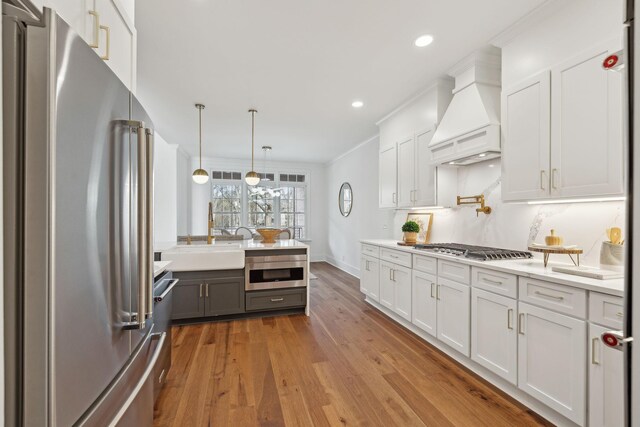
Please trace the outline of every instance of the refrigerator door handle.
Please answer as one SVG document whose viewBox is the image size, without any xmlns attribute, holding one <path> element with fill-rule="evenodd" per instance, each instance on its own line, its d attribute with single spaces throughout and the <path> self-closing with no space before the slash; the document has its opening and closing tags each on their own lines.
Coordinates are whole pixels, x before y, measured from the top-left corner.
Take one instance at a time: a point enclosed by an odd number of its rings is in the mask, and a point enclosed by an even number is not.
<svg viewBox="0 0 640 427">
<path fill-rule="evenodd" d="M 146 262 L 147 268 L 147 295 L 145 312 L 146 318 L 153 318 L 153 309 L 154 305 L 153 290 L 154 279 L 153 246 L 153 241 L 154 225 L 153 218 L 154 206 L 153 166 L 154 160 L 153 156 L 154 150 L 154 130 L 146 127 L 145 131 L 146 157 L 145 155 L 146 164 L 146 214 L 145 218 L 146 232 L 146 252 L 147 258 Z"/>
<path fill-rule="evenodd" d="M 149 283 L 149 262 L 152 266 L 152 258 L 149 260 L 147 244 L 147 203 L 146 186 L 147 176 L 146 168 L 147 162 L 145 153 L 147 145 L 145 128 L 144 122 L 140 121 L 126 120 L 119 120 L 115 124 L 130 128 L 131 132 L 137 135 L 137 174 L 136 178 L 137 194 L 136 206 L 137 210 L 136 226 L 137 232 L 138 253 L 137 280 L 138 285 L 137 302 L 138 307 L 136 312 L 131 313 L 130 321 L 124 322 L 123 328 L 128 330 L 135 329 L 144 329 L 146 324 L 147 315 L 146 310 L 148 306 L 147 299 L 152 299 L 153 292 L 148 292 L 149 288 L 153 286 L 153 280 Z M 153 271 L 151 271 L 151 280 L 153 277 Z"/>
</svg>

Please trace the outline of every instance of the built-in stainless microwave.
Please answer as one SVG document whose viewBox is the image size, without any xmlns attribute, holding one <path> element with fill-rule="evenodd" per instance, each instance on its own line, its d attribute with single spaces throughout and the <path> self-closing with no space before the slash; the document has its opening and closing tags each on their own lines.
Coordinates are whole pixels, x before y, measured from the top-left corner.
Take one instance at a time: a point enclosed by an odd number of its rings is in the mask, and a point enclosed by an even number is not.
<svg viewBox="0 0 640 427">
<path fill-rule="evenodd" d="M 246 258 L 245 267 L 245 290 L 249 291 L 265 289 L 287 288 L 300 287 L 306 286 L 307 280 L 307 254 L 291 255 L 255 256 Z"/>
</svg>

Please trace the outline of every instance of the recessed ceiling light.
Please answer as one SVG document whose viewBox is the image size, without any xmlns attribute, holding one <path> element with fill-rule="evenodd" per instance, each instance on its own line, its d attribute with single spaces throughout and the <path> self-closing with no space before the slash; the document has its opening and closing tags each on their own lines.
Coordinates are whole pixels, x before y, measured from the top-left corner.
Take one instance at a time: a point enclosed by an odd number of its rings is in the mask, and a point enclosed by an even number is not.
<svg viewBox="0 0 640 427">
<path fill-rule="evenodd" d="M 357 108 L 359 108 L 363 107 L 364 103 L 362 101 L 358 100 L 357 100 L 353 102 L 352 103 L 352 107 Z"/>
<path fill-rule="evenodd" d="M 433 41 L 433 36 L 429 35 L 422 35 L 415 40 L 415 46 L 420 47 L 424 47 L 430 45 Z"/>
</svg>

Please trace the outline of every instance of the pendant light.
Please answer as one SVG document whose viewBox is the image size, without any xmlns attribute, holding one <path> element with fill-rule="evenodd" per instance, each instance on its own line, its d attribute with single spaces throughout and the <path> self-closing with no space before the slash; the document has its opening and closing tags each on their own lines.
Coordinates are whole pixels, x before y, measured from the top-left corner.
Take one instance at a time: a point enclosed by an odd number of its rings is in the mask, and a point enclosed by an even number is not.
<svg viewBox="0 0 640 427">
<path fill-rule="evenodd" d="M 272 150 L 272 146 L 262 146 L 263 154 L 263 170 L 264 178 L 261 180 L 264 181 L 269 182 L 270 180 L 267 176 L 267 157 L 268 153 Z"/>
<path fill-rule="evenodd" d="M 249 110 L 252 116 L 252 127 L 251 140 L 252 144 L 251 151 L 251 171 L 248 172 L 245 177 L 245 181 L 248 185 L 253 186 L 257 185 L 260 181 L 260 177 L 254 170 L 254 147 L 255 125 L 255 114 L 258 110 L 252 109 Z"/>
<path fill-rule="evenodd" d="M 199 111 L 199 164 L 199 168 L 194 171 L 192 177 L 193 181 L 198 184 L 204 184 L 208 182 L 209 178 L 208 174 L 206 170 L 202 169 L 202 110 L 206 107 L 202 104 L 195 104 L 195 106 Z"/>
</svg>

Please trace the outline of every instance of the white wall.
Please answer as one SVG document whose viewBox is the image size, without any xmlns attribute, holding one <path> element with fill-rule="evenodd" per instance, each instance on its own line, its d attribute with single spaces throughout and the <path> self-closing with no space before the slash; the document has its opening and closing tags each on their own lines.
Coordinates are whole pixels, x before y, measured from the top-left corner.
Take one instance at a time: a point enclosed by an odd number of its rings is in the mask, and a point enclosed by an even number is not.
<svg viewBox="0 0 640 427">
<path fill-rule="evenodd" d="M 177 155 L 178 145 L 167 143 L 157 132 L 154 139 L 155 143 L 154 150 L 154 241 L 157 245 L 166 242 L 175 242 L 177 234 L 178 199 L 177 194 L 177 174 L 178 164 Z"/>
<path fill-rule="evenodd" d="M 321 164 L 294 162 L 286 162 L 268 161 L 267 172 L 284 172 L 304 174 L 308 175 L 308 190 L 309 206 L 308 219 L 309 223 L 306 241 L 310 246 L 311 261 L 324 260 L 326 252 L 326 218 L 324 217 L 326 197 L 326 184 L 325 167 Z M 194 157 L 191 161 L 191 166 L 188 172 L 188 176 L 191 183 L 191 199 L 188 216 L 191 222 L 187 233 L 194 235 L 207 235 L 207 216 L 211 187 L 209 183 L 202 185 L 193 183 L 190 178 L 194 168 L 198 168 L 198 159 Z M 217 158 L 213 159 L 202 158 L 202 167 L 209 172 L 213 170 L 235 170 L 245 172 L 250 169 L 250 160 Z M 259 173 L 264 170 L 262 160 L 256 162 L 255 168 Z"/>
<path fill-rule="evenodd" d="M 323 211 L 328 223 L 326 260 L 344 270 L 357 276 L 360 268 L 360 240 L 366 238 L 391 238 L 394 215 L 394 211 L 379 209 L 378 204 L 379 197 L 378 188 L 378 163 L 379 141 L 377 137 L 343 156 L 327 164 L 326 168 L 327 186 L 327 194 L 326 201 Z M 351 213 L 348 217 L 343 217 L 339 211 L 338 202 L 339 190 L 343 182 L 347 182 L 351 185 L 353 192 L 353 205 Z"/>
<path fill-rule="evenodd" d="M 177 235 L 185 235 L 189 234 L 191 219 L 190 215 L 191 195 L 191 186 L 192 180 L 191 175 L 193 171 L 191 169 L 191 160 L 187 153 L 178 148 L 177 157 Z"/>
</svg>

